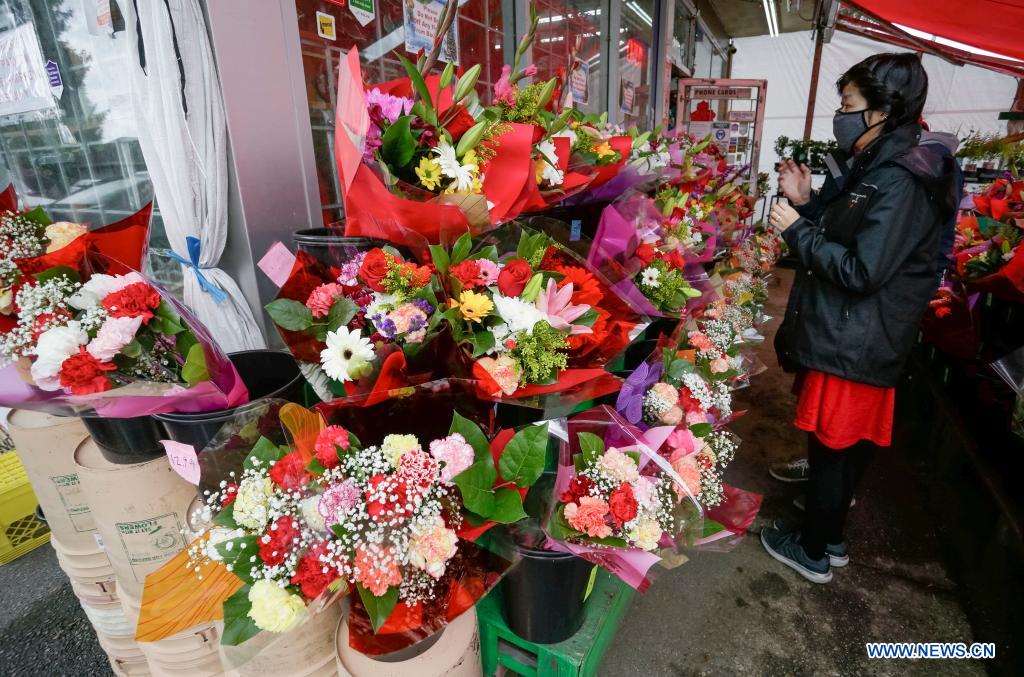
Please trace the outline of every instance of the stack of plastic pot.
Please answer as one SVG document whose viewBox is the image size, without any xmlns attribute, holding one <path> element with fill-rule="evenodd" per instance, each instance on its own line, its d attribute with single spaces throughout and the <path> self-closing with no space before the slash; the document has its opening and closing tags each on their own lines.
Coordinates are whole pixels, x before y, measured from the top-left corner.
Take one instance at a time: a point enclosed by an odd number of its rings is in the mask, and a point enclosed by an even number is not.
<svg viewBox="0 0 1024 677">
<path fill-rule="evenodd" d="M 196 488 L 186 482 L 174 472 L 165 456 L 135 464 L 116 464 L 108 460 L 90 437 L 80 443 L 74 453 L 74 463 L 98 531 L 117 582 L 118 599 L 133 630 L 138 622 L 145 578 L 188 545 L 189 535 L 186 531 L 189 507 L 196 496 Z M 221 635 L 213 623 L 205 623 L 160 641 L 138 643 L 153 675 L 187 675 L 194 677 L 224 674 L 218 651 Z"/>
<path fill-rule="evenodd" d="M 114 571 L 103 549 L 103 543 L 73 460 L 75 449 L 88 435 L 79 418 L 57 416 L 26 410 L 14 410 L 8 415 L 7 426 L 51 530 L 51 542 L 58 560 L 95 631 L 100 644 L 109 657 L 113 671 L 119 675 L 150 675 L 146 659 L 134 637 L 134 623 L 127 618 L 118 598 Z"/>
</svg>

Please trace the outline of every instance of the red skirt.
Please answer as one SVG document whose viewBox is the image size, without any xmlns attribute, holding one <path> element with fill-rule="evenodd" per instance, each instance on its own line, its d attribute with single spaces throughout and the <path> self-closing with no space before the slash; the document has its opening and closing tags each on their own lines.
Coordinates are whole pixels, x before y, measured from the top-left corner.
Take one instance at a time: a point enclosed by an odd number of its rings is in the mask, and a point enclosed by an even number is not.
<svg viewBox="0 0 1024 677">
<path fill-rule="evenodd" d="M 799 396 L 794 424 L 799 429 L 813 433 L 827 446 L 833 449 L 844 449 L 864 439 L 880 446 L 890 446 L 894 414 L 895 389 L 875 386 L 850 381 L 834 375 L 812 370 L 807 370 L 797 376 L 794 390 Z"/>
</svg>

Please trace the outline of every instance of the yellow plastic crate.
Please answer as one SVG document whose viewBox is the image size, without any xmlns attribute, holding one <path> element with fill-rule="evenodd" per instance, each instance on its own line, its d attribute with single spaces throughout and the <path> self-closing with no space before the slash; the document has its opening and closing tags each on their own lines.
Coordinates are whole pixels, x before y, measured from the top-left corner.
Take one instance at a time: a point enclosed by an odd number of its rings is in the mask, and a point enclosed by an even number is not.
<svg viewBox="0 0 1024 677">
<path fill-rule="evenodd" d="M 37 501 L 26 473 L 16 452 L 9 452 L 0 455 L 0 565 L 5 564 L 49 541 L 50 533 L 48 526 L 36 518 L 35 513 Z"/>
</svg>

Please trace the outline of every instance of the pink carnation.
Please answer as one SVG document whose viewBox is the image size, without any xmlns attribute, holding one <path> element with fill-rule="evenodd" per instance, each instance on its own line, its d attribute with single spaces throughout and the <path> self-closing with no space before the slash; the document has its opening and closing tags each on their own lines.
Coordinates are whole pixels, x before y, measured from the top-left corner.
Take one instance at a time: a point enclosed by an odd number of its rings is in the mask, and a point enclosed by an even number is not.
<svg viewBox="0 0 1024 677">
<path fill-rule="evenodd" d="M 326 468 L 331 468 L 338 464 L 339 460 L 337 453 L 337 447 L 346 452 L 350 447 L 350 441 L 348 431 L 340 426 L 332 425 L 321 431 L 315 443 L 314 448 L 316 459 Z"/>
<path fill-rule="evenodd" d="M 379 597 L 384 595 L 390 587 L 400 585 L 402 581 L 398 553 L 392 548 L 382 548 L 372 545 L 358 546 L 354 562 L 355 579 L 375 596 Z"/>
<path fill-rule="evenodd" d="M 710 369 L 712 373 L 723 373 L 729 370 L 730 366 L 728 360 L 723 357 L 719 357 L 711 362 Z"/>
<path fill-rule="evenodd" d="M 528 77 L 532 77 L 536 75 L 538 71 L 536 65 L 530 63 L 523 71 L 524 76 Z"/>
<path fill-rule="evenodd" d="M 605 518 L 609 513 L 609 506 L 604 500 L 594 497 L 584 496 L 579 499 L 579 503 L 570 503 L 565 506 L 565 516 L 569 524 L 575 529 L 591 537 L 604 538 L 611 535 L 611 528 L 606 522 Z"/>
<path fill-rule="evenodd" d="M 128 344 L 134 340 L 137 332 L 143 322 L 143 316 L 126 317 L 108 317 L 98 331 L 97 336 L 88 343 L 87 350 L 91 356 L 102 362 L 110 362 Z"/>
<path fill-rule="evenodd" d="M 327 316 L 331 307 L 335 302 L 335 296 L 344 296 L 344 291 L 341 285 L 336 283 L 327 283 L 319 286 L 311 292 L 305 304 L 311 311 L 314 317 L 318 318 Z"/>
<path fill-rule="evenodd" d="M 678 501 L 680 501 L 688 494 L 695 498 L 701 492 L 701 472 L 697 462 L 697 454 L 692 454 L 675 459 L 671 464 L 673 469 L 677 473 L 684 484 L 685 488 L 677 483 L 675 483 L 675 490 L 677 494 Z"/>
<path fill-rule="evenodd" d="M 346 512 L 356 506 L 362 497 L 362 493 L 353 479 L 347 479 L 343 482 L 332 485 L 321 495 L 317 508 L 319 514 L 324 518 L 325 524 L 330 525 L 343 523 Z"/>
<path fill-rule="evenodd" d="M 653 385 L 651 389 L 651 394 L 668 405 L 673 406 L 677 404 L 679 400 L 679 393 L 677 389 L 668 383 L 660 382 Z"/>
<path fill-rule="evenodd" d="M 700 443 L 691 431 L 685 428 L 681 428 L 672 432 L 669 436 L 666 441 L 667 446 L 672 450 L 670 461 L 674 462 L 683 457 L 696 452 Z"/>
<path fill-rule="evenodd" d="M 441 478 L 445 483 L 450 483 L 454 477 L 469 467 L 474 462 L 474 450 L 459 433 L 454 433 L 440 440 L 435 440 L 430 443 L 430 453 L 436 460 L 444 463 L 441 472 Z"/>
<path fill-rule="evenodd" d="M 715 346 L 711 340 L 704 334 L 700 332 L 692 331 L 688 334 L 689 343 L 693 346 L 700 352 L 705 352 L 713 350 Z"/>
<path fill-rule="evenodd" d="M 672 406 L 661 413 L 658 417 L 659 422 L 665 425 L 676 426 L 683 420 L 683 410 L 678 406 Z"/>
</svg>

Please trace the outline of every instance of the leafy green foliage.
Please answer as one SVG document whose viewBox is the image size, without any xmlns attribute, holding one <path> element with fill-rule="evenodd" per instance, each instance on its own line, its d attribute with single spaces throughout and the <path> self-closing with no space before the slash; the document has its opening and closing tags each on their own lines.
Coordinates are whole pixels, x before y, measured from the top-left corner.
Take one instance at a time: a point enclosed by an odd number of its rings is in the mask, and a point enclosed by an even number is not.
<svg viewBox="0 0 1024 677">
<path fill-rule="evenodd" d="M 518 486 L 524 488 L 532 486 L 543 473 L 546 457 L 548 434 L 548 422 L 541 425 L 531 425 L 517 432 L 505 447 L 499 460 L 499 471 L 505 480 L 514 482 Z"/>
<path fill-rule="evenodd" d="M 388 588 L 384 595 L 378 597 L 368 590 L 362 584 L 356 584 L 357 591 L 369 617 L 375 633 L 379 631 L 396 606 L 399 592 L 398 587 L 394 586 Z"/>
<path fill-rule="evenodd" d="M 248 615 L 250 604 L 248 598 L 250 588 L 248 584 L 241 587 L 238 591 L 225 601 L 223 605 L 224 619 L 224 626 L 221 643 L 228 646 L 236 646 L 255 636 L 260 630 L 256 624 Z"/>
<path fill-rule="evenodd" d="M 181 378 L 190 386 L 192 386 L 205 381 L 209 379 L 209 373 L 207 367 L 205 353 L 201 344 L 196 343 L 191 346 L 188 352 L 185 362 L 181 370 Z"/>
<path fill-rule="evenodd" d="M 287 330 L 294 331 L 303 331 L 310 328 L 313 324 L 313 318 L 311 310 L 302 303 L 289 299 L 277 299 L 264 306 L 274 323 Z"/>
</svg>

